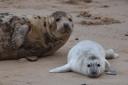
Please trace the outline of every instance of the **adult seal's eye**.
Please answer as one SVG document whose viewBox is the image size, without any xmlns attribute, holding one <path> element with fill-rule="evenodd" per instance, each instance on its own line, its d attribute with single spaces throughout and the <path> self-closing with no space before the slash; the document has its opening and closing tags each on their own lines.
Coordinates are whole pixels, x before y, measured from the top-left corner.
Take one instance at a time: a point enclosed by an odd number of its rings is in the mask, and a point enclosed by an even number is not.
<svg viewBox="0 0 128 85">
<path fill-rule="evenodd" d="M 87 67 L 91 67 L 90 63 L 89 65 L 88 63 Z"/>
<path fill-rule="evenodd" d="M 99 67 L 102 65 L 98 64 L 96 65 Z"/>
<path fill-rule="evenodd" d="M 60 20 L 60 18 L 57 18 L 56 21 L 59 22 Z"/>
<path fill-rule="evenodd" d="M 72 22 L 72 19 L 70 18 L 69 17 L 69 21 Z"/>
</svg>

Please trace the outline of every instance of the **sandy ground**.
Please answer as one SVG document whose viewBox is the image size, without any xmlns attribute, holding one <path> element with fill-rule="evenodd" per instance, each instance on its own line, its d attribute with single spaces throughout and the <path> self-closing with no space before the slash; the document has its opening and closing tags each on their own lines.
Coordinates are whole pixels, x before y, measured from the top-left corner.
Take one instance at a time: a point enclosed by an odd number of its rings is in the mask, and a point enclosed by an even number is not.
<svg viewBox="0 0 128 85">
<path fill-rule="evenodd" d="M 82 3 L 84 2 L 77 4 L 69 4 L 63 3 L 63 0 L 0 0 L 0 12 L 9 12 L 19 14 L 31 14 L 48 15 L 53 12 L 58 10 L 62 10 L 68 12 L 69 14 L 70 12 L 73 17 L 75 24 L 74 31 L 68 42 L 58 51 L 52 56 L 45 57 L 36 62 L 29 62 L 25 60 L 18 60 L 4 61 L 0 61 L 0 85 L 80 85 L 84 83 L 88 85 L 128 85 L 128 37 L 126 33 L 128 34 L 128 0 L 95 0 L 91 3 Z M 71 72 L 67 73 L 49 73 L 48 71 L 53 68 L 57 66 L 60 66 L 66 63 L 66 57 L 71 47 L 81 40 L 88 40 L 86 39 L 93 40 L 94 40 L 102 44 L 106 49 L 109 48 L 113 48 L 120 55 L 119 58 L 112 60 L 109 61 L 113 67 L 117 70 L 118 74 L 119 75 L 105 75 L 105 74 L 98 78 L 93 79 L 76 73 Z M 83 10 L 89 10 L 91 14 L 99 16 L 106 16 L 114 18 L 121 21 L 121 23 L 105 25 L 82 25 L 78 23 L 85 18 L 80 17 L 77 17 L 81 11 L 85 11 Z M 108 5 L 108 7 L 104 7 L 104 5 Z M 77 38 L 80 40 L 75 40 Z"/>
</svg>

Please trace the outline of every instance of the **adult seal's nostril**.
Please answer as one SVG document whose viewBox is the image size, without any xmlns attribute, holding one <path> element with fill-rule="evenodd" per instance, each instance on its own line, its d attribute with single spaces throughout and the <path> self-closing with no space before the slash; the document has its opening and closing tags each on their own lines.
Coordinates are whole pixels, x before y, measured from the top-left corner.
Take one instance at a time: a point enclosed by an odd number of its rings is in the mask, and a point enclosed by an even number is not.
<svg viewBox="0 0 128 85">
<path fill-rule="evenodd" d="M 67 23 L 65 23 L 63 24 L 64 28 L 69 28 L 69 24 Z"/>
</svg>

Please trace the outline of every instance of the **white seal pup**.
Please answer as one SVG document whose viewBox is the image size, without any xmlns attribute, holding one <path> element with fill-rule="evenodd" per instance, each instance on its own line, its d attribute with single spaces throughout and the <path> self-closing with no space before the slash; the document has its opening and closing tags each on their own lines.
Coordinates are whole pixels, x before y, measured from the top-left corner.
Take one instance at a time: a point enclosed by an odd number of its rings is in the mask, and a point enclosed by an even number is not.
<svg viewBox="0 0 128 85">
<path fill-rule="evenodd" d="M 105 73 L 113 75 L 116 74 L 116 71 L 112 70 L 114 71 L 111 70 L 110 65 L 108 61 L 105 59 L 110 59 L 114 58 L 118 56 L 119 55 L 112 50 L 114 49 L 110 49 L 106 51 L 104 49 L 101 45 L 96 42 L 94 42 L 89 40 L 85 40 L 83 41 L 82 41 L 77 44 L 72 48 L 71 49 L 69 52 L 68 57 L 67 64 L 63 65 L 65 66 L 58 67 L 54 69 L 50 70 L 50 72 L 65 72 L 72 71 L 83 74 L 84 75 L 86 75 L 90 77 L 98 77 L 105 72 Z"/>
</svg>

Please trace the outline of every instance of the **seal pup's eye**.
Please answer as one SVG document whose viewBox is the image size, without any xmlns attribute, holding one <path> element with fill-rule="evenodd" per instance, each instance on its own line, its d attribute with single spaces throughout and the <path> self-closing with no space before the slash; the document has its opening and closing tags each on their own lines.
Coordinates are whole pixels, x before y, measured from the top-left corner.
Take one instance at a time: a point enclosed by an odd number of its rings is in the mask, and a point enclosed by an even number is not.
<svg viewBox="0 0 128 85">
<path fill-rule="evenodd" d="M 96 65 L 99 67 L 102 65 L 98 64 Z"/>
<path fill-rule="evenodd" d="M 70 18 L 69 17 L 69 21 L 72 22 L 72 19 Z"/>
<path fill-rule="evenodd" d="M 91 67 L 91 65 L 89 64 L 87 64 L 87 67 Z"/>
<path fill-rule="evenodd" d="M 56 21 L 59 22 L 60 20 L 60 18 L 57 18 Z"/>
</svg>

